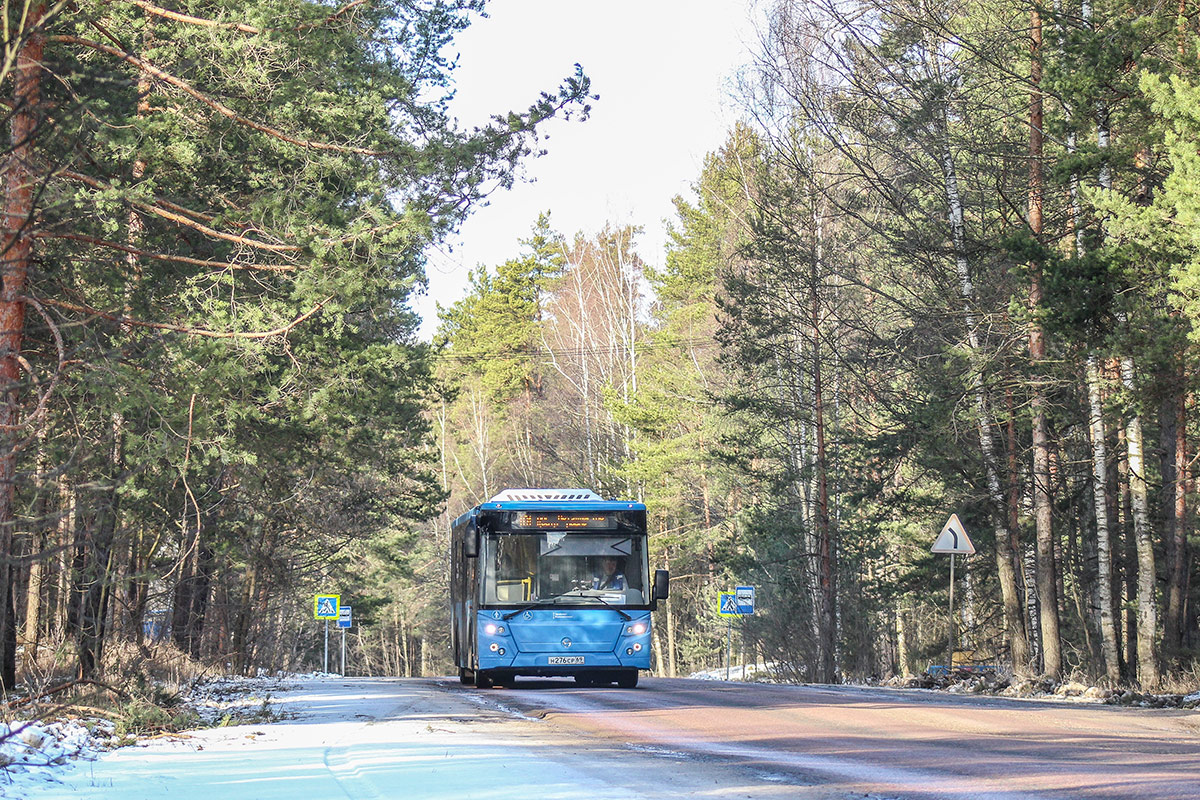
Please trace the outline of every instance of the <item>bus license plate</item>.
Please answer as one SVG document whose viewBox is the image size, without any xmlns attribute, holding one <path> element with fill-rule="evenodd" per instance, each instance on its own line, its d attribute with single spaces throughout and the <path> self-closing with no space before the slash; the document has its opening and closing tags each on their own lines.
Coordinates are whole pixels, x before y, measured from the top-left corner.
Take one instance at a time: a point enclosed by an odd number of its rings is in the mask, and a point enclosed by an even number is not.
<svg viewBox="0 0 1200 800">
<path fill-rule="evenodd" d="M 550 656 L 547 661 L 551 665 L 577 665 L 584 664 L 584 656 Z"/>
</svg>

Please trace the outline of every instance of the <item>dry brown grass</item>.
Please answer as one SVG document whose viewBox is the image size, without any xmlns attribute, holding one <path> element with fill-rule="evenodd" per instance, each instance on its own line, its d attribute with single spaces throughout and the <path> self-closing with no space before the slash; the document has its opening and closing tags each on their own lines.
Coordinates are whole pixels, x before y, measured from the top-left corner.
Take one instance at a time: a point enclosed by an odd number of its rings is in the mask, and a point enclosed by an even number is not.
<svg viewBox="0 0 1200 800">
<path fill-rule="evenodd" d="M 128 745 L 148 736 L 168 736 L 206 725 L 204 720 L 182 700 L 182 692 L 197 678 L 212 674 L 214 670 L 196 661 L 169 644 L 139 647 L 131 643 L 113 643 L 106 651 L 99 679 L 82 681 L 75 676 L 76 658 L 71 642 L 46 640 L 35 649 L 27 648 L 19 670 L 21 692 L 0 702 L 0 719 L 10 722 L 14 719 L 74 719 L 82 722 L 113 746 Z"/>
<path fill-rule="evenodd" d="M 98 680 L 76 681 L 76 658 L 73 643 L 59 639 L 45 639 L 35 648 L 26 645 L 17 675 L 21 689 L 0 706 L 0 717 L 105 719 L 113 723 L 116 736 L 124 743 L 138 736 L 188 729 L 201 723 L 199 718 L 180 703 L 180 693 L 195 680 L 213 674 L 216 670 L 197 661 L 168 643 L 139 646 L 126 642 L 112 642 L 106 649 Z"/>
<path fill-rule="evenodd" d="M 113 641 L 105 647 L 99 679 L 118 687 L 157 684 L 178 689 L 199 678 L 213 675 L 220 670 L 194 659 L 167 641 L 139 646 L 131 642 Z M 26 644 L 19 662 L 18 683 L 27 686 L 29 691 L 71 678 L 76 672 L 76 657 L 73 642 L 59 638 L 41 640 L 35 648 Z"/>
<path fill-rule="evenodd" d="M 1164 675 L 1164 679 L 1160 691 L 1165 693 L 1189 695 L 1200 691 L 1200 662 L 1193 661 L 1183 667 L 1167 671 Z"/>
</svg>

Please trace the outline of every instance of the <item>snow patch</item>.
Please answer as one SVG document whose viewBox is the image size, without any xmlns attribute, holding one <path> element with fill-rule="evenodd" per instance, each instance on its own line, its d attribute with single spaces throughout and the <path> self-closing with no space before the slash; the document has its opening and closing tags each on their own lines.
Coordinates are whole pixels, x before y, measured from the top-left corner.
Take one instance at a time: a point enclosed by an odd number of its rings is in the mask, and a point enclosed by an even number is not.
<svg viewBox="0 0 1200 800">
<path fill-rule="evenodd" d="M 94 761 L 103 753 L 119 746 L 114 724 L 111 720 L 88 718 L 48 720 L 29 719 L 0 723 L 0 766 L 5 776 L 0 778 L 0 797 L 24 800 L 35 787 L 62 783 L 62 777 L 75 761 Z M 271 675 L 261 673 L 253 677 L 229 676 L 199 680 L 180 693 L 180 701 L 207 725 L 228 725 L 243 722 L 267 722 L 285 717 L 273 707 L 273 696 L 292 690 L 302 680 L 337 678 L 341 677 L 322 673 Z"/>
<path fill-rule="evenodd" d="M 31 787 L 48 783 L 59 783 L 61 770 L 73 760 L 94 760 L 100 753 L 109 748 L 114 727 L 109 721 L 95 721 L 88 725 L 76 720 L 66 721 L 23 720 L 0 724 L 0 764 L 5 776 L 0 779 L 0 795 L 9 798 L 25 798 Z"/>
</svg>

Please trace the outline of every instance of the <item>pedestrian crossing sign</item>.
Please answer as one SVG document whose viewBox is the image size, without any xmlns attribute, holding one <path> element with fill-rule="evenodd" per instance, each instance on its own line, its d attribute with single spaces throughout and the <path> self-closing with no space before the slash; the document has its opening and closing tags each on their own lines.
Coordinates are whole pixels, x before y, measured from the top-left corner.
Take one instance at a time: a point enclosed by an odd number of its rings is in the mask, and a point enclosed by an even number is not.
<svg viewBox="0 0 1200 800">
<path fill-rule="evenodd" d="M 337 620 L 339 617 L 340 595 L 319 594 L 314 596 L 314 619 Z"/>
<path fill-rule="evenodd" d="M 723 616 L 740 616 L 753 615 L 755 611 L 755 586 L 737 586 L 734 592 L 719 592 L 718 615 Z"/>
<path fill-rule="evenodd" d="M 733 616 L 741 614 L 736 593 L 730 592 L 722 592 L 719 596 L 719 607 L 718 612 L 720 616 Z"/>
</svg>

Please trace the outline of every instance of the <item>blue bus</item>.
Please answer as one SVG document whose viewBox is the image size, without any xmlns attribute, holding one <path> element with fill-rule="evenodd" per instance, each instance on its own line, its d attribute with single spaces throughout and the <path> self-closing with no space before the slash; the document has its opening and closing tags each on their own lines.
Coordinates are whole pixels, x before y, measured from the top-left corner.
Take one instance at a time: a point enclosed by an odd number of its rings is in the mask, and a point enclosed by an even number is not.
<svg viewBox="0 0 1200 800">
<path fill-rule="evenodd" d="M 603 499 L 587 489 L 508 489 L 457 518 L 451 525 L 451 591 L 454 658 L 462 683 L 483 688 L 510 684 L 515 676 L 570 676 L 580 685 L 616 684 L 624 688 L 636 687 L 640 670 L 651 668 L 651 611 L 669 595 L 669 573 L 663 569 L 649 575 L 645 504 Z"/>
</svg>

